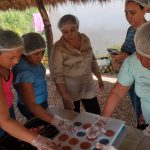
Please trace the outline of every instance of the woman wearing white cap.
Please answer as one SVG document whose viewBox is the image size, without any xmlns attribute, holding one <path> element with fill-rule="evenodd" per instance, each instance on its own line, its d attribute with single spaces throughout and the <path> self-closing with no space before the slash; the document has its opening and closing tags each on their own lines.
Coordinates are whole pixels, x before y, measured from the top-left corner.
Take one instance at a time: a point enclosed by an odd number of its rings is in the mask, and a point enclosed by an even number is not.
<svg viewBox="0 0 150 150">
<path fill-rule="evenodd" d="M 111 116 L 113 112 L 115 109 L 123 99 L 127 93 L 134 82 L 135 82 L 135 91 L 138 96 L 139 96 L 141 103 L 142 112 L 145 120 L 147 124 L 150 124 L 150 41 L 150 22 L 147 22 L 137 29 L 134 39 L 136 49 L 136 53 L 133 54 L 126 59 L 123 64 L 121 68 L 118 76 L 118 80 L 114 87 L 113 88 L 109 96 L 107 103 L 106 103 L 103 111 L 103 115 L 106 116 Z"/>
<path fill-rule="evenodd" d="M 100 114 L 100 109 L 98 101 L 97 101 L 95 85 L 93 80 L 92 73 L 94 73 L 98 79 L 98 81 L 100 89 L 104 87 L 99 68 L 93 53 L 91 45 L 89 39 L 85 34 L 79 33 L 78 28 L 79 30 L 79 22 L 77 18 L 75 16 L 68 14 L 69 15 L 65 15 L 59 20 L 58 25 L 58 27 L 60 30 L 62 34 L 61 38 L 55 43 L 53 49 L 51 57 L 51 75 L 62 98 L 64 106 L 64 108 L 73 110 L 77 112 L 80 112 L 80 103 L 81 101 L 86 111 L 97 114 Z"/>
<path fill-rule="evenodd" d="M 15 32 L 8 30 L 0 30 L 0 138 L 5 136 L 6 135 L 5 131 L 6 132 L 15 137 L 19 139 L 29 143 L 36 147 L 37 147 L 38 150 L 59 150 L 59 149 L 56 144 L 49 139 L 46 138 L 36 134 L 27 129 L 22 125 L 14 119 L 13 103 L 14 95 L 13 97 L 12 86 L 13 75 L 11 69 L 11 68 L 18 63 L 20 58 L 23 51 L 23 42 L 21 38 Z"/>
<path fill-rule="evenodd" d="M 114 70 L 118 71 L 126 57 L 127 57 L 132 54 L 136 51 L 134 41 L 134 36 L 137 29 L 139 27 L 144 23 L 147 22 L 144 16 L 145 16 L 146 12 L 148 12 L 149 6 L 148 0 L 126 0 L 125 3 L 125 12 L 126 18 L 130 25 L 131 25 L 128 29 L 125 41 L 122 46 L 121 48 L 121 52 L 118 53 L 118 55 L 112 55 L 113 63 L 112 62 L 113 68 Z M 141 120 L 142 118 L 141 106 L 139 97 L 136 94 L 134 88 L 134 83 L 129 92 L 129 93 L 133 107 L 136 113 L 137 127 L 138 128 L 142 129 L 145 128 L 144 121 Z"/>
<path fill-rule="evenodd" d="M 118 77 L 117 82 L 114 87 L 113 87 L 104 107 L 102 114 L 103 116 L 110 117 L 117 108 L 118 106 L 126 95 L 134 82 L 135 84 L 135 91 L 139 98 L 140 98 L 142 111 L 144 118 L 145 122 L 150 125 L 150 41 L 150 22 L 147 22 L 137 29 L 134 39 L 136 49 L 136 53 L 133 54 L 126 59 L 121 67 Z M 87 129 L 87 134 L 89 138 L 93 138 L 98 134 L 92 130 L 91 131 L 91 127 Z M 97 121 L 95 124 L 94 122 L 95 128 L 93 129 L 100 128 L 101 128 L 98 123 Z M 149 131 L 145 134 L 150 136 L 150 127 L 147 127 L 146 131 Z"/>
<path fill-rule="evenodd" d="M 14 79 L 14 86 L 17 92 L 17 104 L 19 109 L 23 116 L 25 116 L 27 120 L 31 119 L 35 116 L 53 125 L 61 132 L 67 131 L 73 133 L 71 132 L 75 132 L 75 128 L 74 127 L 71 123 L 71 121 L 66 120 L 59 117 L 60 116 L 50 114 L 46 108 L 48 108 L 48 104 L 47 99 L 48 99 L 47 88 L 46 80 L 45 75 L 46 75 L 46 71 L 41 61 L 44 55 L 46 44 L 43 38 L 40 34 L 34 32 L 30 32 L 23 35 L 23 43 L 24 49 L 23 54 L 18 64 L 13 67 Z"/>
</svg>

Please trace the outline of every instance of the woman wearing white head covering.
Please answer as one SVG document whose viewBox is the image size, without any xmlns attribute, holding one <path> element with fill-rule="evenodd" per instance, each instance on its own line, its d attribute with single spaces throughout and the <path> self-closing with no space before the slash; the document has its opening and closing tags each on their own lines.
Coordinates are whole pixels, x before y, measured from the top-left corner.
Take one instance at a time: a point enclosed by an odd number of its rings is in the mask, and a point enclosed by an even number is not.
<svg viewBox="0 0 150 150">
<path fill-rule="evenodd" d="M 34 32 L 30 32 L 23 35 L 23 39 L 24 51 L 19 63 L 13 68 L 14 78 L 14 86 L 16 90 L 17 94 L 17 105 L 19 109 L 23 116 L 25 116 L 27 120 L 31 119 L 35 116 L 53 125 L 61 132 L 71 132 L 71 133 L 76 131 L 76 128 L 72 125 L 71 121 L 70 121 L 63 119 L 56 115 L 51 115 L 46 108 L 48 108 L 48 97 L 46 80 L 45 76 L 46 74 L 46 70 L 41 62 L 42 58 L 43 58 L 46 46 L 46 44 L 43 38 L 40 34 Z"/>
<path fill-rule="evenodd" d="M 102 81 L 99 68 L 93 53 L 91 45 L 88 37 L 84 34 L 78 32 L 79 26 L 79 22 L 77 18 L 74 16 L 69 14 L 64 16 L 63 16 L 58 23 L 58 27 L 60 30 L 62 34 L 61 38 L 55 43 L 53 49 L 51 57 L 51 74 L 53 79 L 56 84 L 57 89 L 59 92 L 62 98 L 64 106 L 64 108 L 69 109 L 74 109 L 74 111 L 80 112 L 80 103 L 81 101 L 84 106 L 86 111 L 93 113 L 100 114 L 100 109 L 96 96 L 96 91 L 94 82 L 92 77 L 92 73 L 93 73 L 97 76 L 99 85 L 100 88 L 103 89 L 103 81 Z"/>
<path fill-rule="evenodd" d="M 103 111 L 103 115 L 106 116 L 111 116 L 113 112 L 117 107 L 119 104 L 123 99 L 129 90 L 132 84 L 135 82 L 135 90 L 137 95 L 139 96 L 141 103 L 142 112 L 145 120 L 147 124 L 150 124 L 150 41 L 150 22 L 146 22 L 148 23 L 143 24 L 137 31 L 134 38 L 136 49 L 136 53 L 133 54 L 126 59 L 123 64 L 120 71 L 118 76 L 118 80 L 116 84 L 113 88 L 109 96 L 107 103 L 106 103 Z"/>
<path fill-rule="evenodd" d="M 127 20 L 131 26 L 128 29 L 126 36 L 126 38 L 121 48 L 121 52 L 118 53 L 118 55 L 112 55 L 113 63 L 112 61 L 113 68 L 114 70 L 119 71 L 120 68 L 125 58 L 134 53 L 136 50 L 134 42 L 134 36 L 138 27 L 139 27 L 144 23 L 148 21 L 145 18 L 145 14 L 147 13 L 150 6 L 149 1 L 147 0 L 126 0 L 125 3 L 125 15 Z M 133 84 L 129 92 L 129 95 L 131 99 L 131 102 L 135 111 L 136 115 L 137 124 L 137 128 L 141 129 L 145 128 L 144 121 L 142 118 L 141 106 L 139 97 L 136 94 L 134 88 L 134 84 Z"/>
<path fill-rule="evenodd" d="M 14 118 L 13 103 L 13 99 L 14 99 L 12 91 L 12 85 L 13 75 L 11 69 L 12 67 L 18 63 L 22 53 L 23 49 L 23 42 L 21 38 L 19 35 L 12 31 L 8 30 L 0 30 L 0 136 L 1 138 L 5 136 L 5 131 L 11 135 L 19 139 L 29 143 L 36 147 L 40 150 L 59 150 L 54 142 L 51 142 L 50 139 L 41 136 L 34 133 L 27 129 L 22 125 L 20 123 L 13 119 Z M 6 148 L 2 146 L 0 149 L 4 149 Z"/>
</svg>

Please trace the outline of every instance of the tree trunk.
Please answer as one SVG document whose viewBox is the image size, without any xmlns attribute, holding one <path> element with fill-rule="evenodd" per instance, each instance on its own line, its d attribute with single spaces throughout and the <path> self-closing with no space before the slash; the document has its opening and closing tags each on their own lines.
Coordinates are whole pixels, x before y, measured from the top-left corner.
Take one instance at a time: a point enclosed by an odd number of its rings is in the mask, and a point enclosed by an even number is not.
<svg viewBox="0 0 150 150">
<path fill-rule="evenodd" d="M 47 46 L 48 54 L 48 60 L 49 70 L 50 68 L 50 59 L 51 51 L 53 43 L 53 35 L 50 21 L 46 10 L 44 6 L 44 4 L 42 0 L 36 0 L 37 6 L 42 17 L 44 25 L 46 37 Z"/>
</svg>

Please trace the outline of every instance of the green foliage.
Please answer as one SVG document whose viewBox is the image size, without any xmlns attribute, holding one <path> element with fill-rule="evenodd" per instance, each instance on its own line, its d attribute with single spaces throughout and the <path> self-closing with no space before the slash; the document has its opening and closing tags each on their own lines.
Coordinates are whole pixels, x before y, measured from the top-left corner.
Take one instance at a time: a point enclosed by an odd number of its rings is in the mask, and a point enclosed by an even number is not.
<svg viewBox="0 0 150 150">
<path fill-rule="evenodd" d="M 3 29 L 9 29 L 14 31 L 21 35 L 28 32 L 34 31 L 34 29 L 32 23 L 32 13 L 37 12 L 38 12 L 37 8 L 30 8 L 32 9 L 28 9 L 24 11 L 19 11 L 15 10 L 5 11 L 7 12 L 0 11 L 0 17 L 1 23 L 0 27 Z"/>
<path fill-rule="evenodd" d="M 39 10 L 36 8 L 29 8 L 31 9 L 27 9 L 24 11 L 13 10 L 5 11 L 0 11 L 0 22 L 1 20 L 0 28 L 5 29 L 13 30 L 13 31 L 17 32 L 20 36 L 26 33 L 30 32 L 34 32 L 34 28 L 32 24 L 32 14 L 38 12 L 39 14 Z M 46 40 L 45 33 L 46 32 L 42 32 L 41 34 L 44 39 Z M 48 53 L 47 48 L 45 54 L 47 57 Z M 48 9 L 48 6 L 45 8 Z"/>
</svg>

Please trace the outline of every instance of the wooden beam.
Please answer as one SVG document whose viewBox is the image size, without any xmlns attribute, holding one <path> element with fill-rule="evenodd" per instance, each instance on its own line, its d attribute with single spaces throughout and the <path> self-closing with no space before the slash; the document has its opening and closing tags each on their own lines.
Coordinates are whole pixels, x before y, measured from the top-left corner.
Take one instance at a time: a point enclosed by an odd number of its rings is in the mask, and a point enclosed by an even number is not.
<svg viewBox="0 0 150 150">
<path fill-rule="evenodd" d="M 49 70 L 50 68 L 50 57 L 53 44 L 53 35 L 50 21 L 46 10 L 44 5 L 43 0 L 36 0 L 37 6 L 42 17 L 44 25 L 46 37 L 47 46 L 48 54 L 48 58 Z"/>
</svg>

